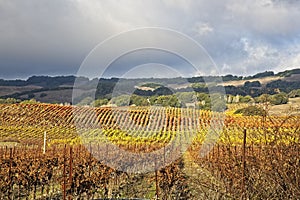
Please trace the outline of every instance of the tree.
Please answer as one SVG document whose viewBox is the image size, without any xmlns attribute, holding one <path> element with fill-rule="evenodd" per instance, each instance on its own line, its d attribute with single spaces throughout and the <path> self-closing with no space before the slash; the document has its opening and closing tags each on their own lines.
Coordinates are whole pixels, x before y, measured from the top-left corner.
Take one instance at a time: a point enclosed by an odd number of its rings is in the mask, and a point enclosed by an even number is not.
<svg viewBox="0 0 300 200">
<path fill-rule="evenodd" d="M 196 88 L 207 88 L 207 85 L 204 83 L 194 83 L 191 85 L 192 87 L 193 88 L 195 89 Z"/>
<path fill-rule="evenodd" d="M 198 93 L 197 94 L 196 93 L 197 99 L 199 103 L 198 105 L 200 109 L 210 110 L 211 108 L 211 100 L 208 94 L 204 93 Z"/>
<path fill-rule="evenodd" d="M 93 101 L 94 100 L 90 97 L 87 97 L 83 99 L 76 105 L 91 105 L 91 104 Z"/>
<path fill-rule="evenodd" d="M 121 95 L 119 96 L 114 97 L 111 99 L 111 103 L 114 104 L 116 104 L 118 106 L 129 106 L 130 104 L 130 96 L 128 95 Z"/>
<path fill-rule="evenodd" d="M 298 90 L 293 90 L 287 95 L 291 98 L 293 98 L 300 97 L 300 89 L 296 89 Z"/>
<path fill-rule="evenodd" d="M 214 111 L 221 112 L 225 111 L 227 107 L 226 106 L 226 101 L 224 97 L 225 96 L 219 93 L 212 93 L 214 94 L 210 94 L 211 104 L 211 110 Z"/>
<path fill-rule="evenodd" d="M 270 102 L 275 105 L 286 104 L 288 101 L 288 97 L 286 93 L 280 93 L 278 94 L 272 95 L 270 99 Z"/>
<path fill-rule="evenodd" d="M 18 103 L 21 101 L 13 98 L 8 98 L 6 99 L 0 99 L 0 104 L 13 104 Z"/>
<path fill-rule="evenodd" d="M 250 81 L 246 81 L 244 84 L 244 87 L 261 87 L 261 83 L 259 81 L 255 81 L 251 82 Z"/>
<path fill-rule="evenodd" d="M 271 98 L 272 97 L 268 94 L 264 94 L 260 95 L 259 97 L 257 97 L 254 99 L 256 103 L 263 103 L 270 102 Z"/>
<path fill-rule="evenodd" d="M 31 100 L 25 100 L 19 103 L 24 104 L 37 104 L 41 102 L 39 102 L 34 99 L 29 99 Z"/>
<path fill-rule="evenodd" d="M 155 104 L 160 105 L 166 107 L 180 107 L 181 105 L 178 99 L 175 95 L 166 95 L 162 96 L 158 96 L 155 101 Z"/>
<path fill-rule="evenodd" d="M 245 116 L 253 116 L 255 115 L 264 116 L 266 115 L 266 111 L 263 108 L 255 106 L 250 106 L 248 107 L 239 109 L 234 112 L 234 114 L 241 114 Z"/>
<path fill-rule="evenodd" d="M 172 95 L 173 93 L 173 92 L 170 88 L 162 86 L 163 87 L 160 87 L 154 90 L 153 93 L 155 95 Z"/>
<path fill-rule="evenodd" d="M 107 99 L 98 99 L 93 102 L 94 107 L 100 107 L 100 106 L 108 104 L 109 100 Z"/>
<path fill-rule="evenodd" d="M 130 105 L 134 105 L 133 104 L 137 106 L 149 106 L 150 104 L 150 102 L 148 102 L 147 98 L 137 95 L 135 95 L 133 94 L 130 98 Z"/>
<path fill-rule="evenodd" d="M 253 100 L 251 96 L 247 95 L 248 96 L 240 96 L 240 102 L 243 103 L 247 103 Z"/>
<path fill-rule="evenodd" d="M 181 93 L 176 93 L 176 95 L 181 103 L 181 104 L 184 108 L 186 105 L 186 103 L 193 103 L 197 102 L 197 97 L 195 93 L 196 92 L 179 92 Z"/>
</svg>

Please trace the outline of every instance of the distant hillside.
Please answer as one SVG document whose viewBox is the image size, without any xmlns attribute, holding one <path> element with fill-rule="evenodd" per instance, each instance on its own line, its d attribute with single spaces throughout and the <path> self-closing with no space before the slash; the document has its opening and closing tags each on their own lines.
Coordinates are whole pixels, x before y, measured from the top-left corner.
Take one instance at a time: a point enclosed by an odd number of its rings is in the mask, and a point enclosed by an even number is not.
<svg viewBox="0 0 300 200">
<path fill-rule="evenodd" d="M 285 77 L 274 76 L 270 76 L 268 77 L 264 77 L 248 79 L 244 79 L 235 81 L 226 81 L 226 82 L 224 81 L 222 85 L 225 86 L 230 86 L 228 85 L 237 86 L 242 86 L 246 83 L 244 82 L 251 82 L 258 81 L 263 85 L 265 85 L 270 82 L 282 79 Z"/>
<path fill-rule="evenodd" d="M 62 85 L 68 85 L 72 86 L 73 85 L 76 78 L 75 76 L 58 76 L 54 77 L 44 76 L 33 76 L 25 80 L 6 80 L 0 79 L 0 86 L 24 86 L 33 85 L 43 87 L 51 88 L 58 87 Z"/>
<path fill-rule="evenodd" d="M 288 70 L 281 72 L 280 72 L 275 75 L 279 76 L 284 77 L 289 77 L 296 74 L 300 74 L 300 69 L 291 69 L 293 70 Z"/>
<path fill-rule="evenodd" d="M 245 77 L 232 75 L 230 74 L 220 77 L 209 76 L 205 77 L 198 77 L 184 78 L 180 77 L 174 78 L 165 78 L 121 79 L 117 78 L 105 79 L 103 78 L 90 80 L 84 77 L 77 78 L 83 84 L 81 91 L 83 95 L 91 91 L 96 83 L 98 86 L 96 92 L 96 98 L 105 98 L 110 99 L 113 92 L 116 86 L 118 87 L 117 95 L 128 94 L 135 94 L 141 96 L 169 95 L 174 93 L 195 91 L 202 93 L 208 93 L 207 84 L 212 84 L 208 81 L 217 78 L 224 81 L 215 83 L 210 87 L 215 91 L 224 86 L 227 94 L 244 96 L 249 95 L 253 97 L 259 96 L 263 93 L 274 94 L 279 92 L 284 92 L 288 93 L 293 90 L 300 89 L 300 69 L 294 69 L 281 72 L 276 74 L 271 71 L 262 72 L 254 75 Z M 72 94 L 73 86 L 76 76 L 59 76 L 55 77 L 45 76 L 33 76 L 25 80 L 6 80 L 0 79 L 0 98 L 14 98 L 24 100 L 33 98 L 41 102 L 54 103 L 72 102 Z M 205 79 L 208 83 L 204 81 Z"/>
</svg>

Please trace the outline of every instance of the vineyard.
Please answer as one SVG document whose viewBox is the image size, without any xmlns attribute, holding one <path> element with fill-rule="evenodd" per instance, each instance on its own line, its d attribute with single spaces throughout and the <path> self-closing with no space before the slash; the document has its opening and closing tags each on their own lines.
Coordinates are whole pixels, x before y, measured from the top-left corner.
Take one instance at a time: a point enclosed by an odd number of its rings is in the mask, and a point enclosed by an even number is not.
<svg viewBox="0 0 300 200">
<path fill-rule="evenodd" d="M 279 116 L 245 116 L 183 108 L 139 107 L 96 108 L 88 107 L 64 106 L 45 104 L 13 104 L 9 105 L 0 105 L 0 199 L 82 199 L 115 198 L 170 199 L 297 199 L 300 195 L 300 117 L 291 115 Z"/>
</svg>

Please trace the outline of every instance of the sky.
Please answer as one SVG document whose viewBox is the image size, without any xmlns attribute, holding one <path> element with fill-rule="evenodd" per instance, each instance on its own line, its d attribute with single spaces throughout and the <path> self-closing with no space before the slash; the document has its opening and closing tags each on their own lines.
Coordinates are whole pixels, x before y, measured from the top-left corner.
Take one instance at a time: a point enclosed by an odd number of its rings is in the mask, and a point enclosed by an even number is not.
<svg viewBox="0 0 300 200">
<path fill-rule="evenodd" d="M 300 68 L 300 1 L 296 0 L 165 0 L 138 1 L 130 0 L 0 0 L 0 78 L 8 79 L 25 78 L 34 75 L 76 75 L 82 63 L 92 50 L 100 43 L 117 34 L 139 28 L 148 27 L 159 27 L 173 30 L 186 35 L 201 45 L 214 62 L 218 69 L 217 74 L 251 75 L 261 71 L 271 70 L 276 72 L 294 68 Z M 141 65 L 148 72 L 151 65 L 144 63 L 137 67 L 137 76 L 142 75 Z M 168 70 L 167 62 L 160 62 L 154 67 L 158 72 L 160 66 Z M 110 71 L 121 72 L 124 67 L 121 62 Z M 166 55 L 158 60 L 170 59 L 170 55 Z M 130 69 L 123 73 L 134 75 Z M 132 59 L 132 57 L 123 62 L 128 64 Z M 124 42 L 135 42 L 131 39 Z M 108 53 L 115 50 L 111 49 Z"/>
</svg>

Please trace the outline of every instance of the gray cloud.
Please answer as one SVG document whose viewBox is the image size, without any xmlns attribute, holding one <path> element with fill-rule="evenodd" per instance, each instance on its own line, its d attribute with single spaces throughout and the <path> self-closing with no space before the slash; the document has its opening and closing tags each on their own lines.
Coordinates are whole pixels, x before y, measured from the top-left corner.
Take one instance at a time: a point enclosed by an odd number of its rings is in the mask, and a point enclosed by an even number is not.
<svg viewBox="0 0 300 200">
<path fill-rule="evenodd" d="M 113 0 L 91 0 L 87 1 L 75 0 L 2 0 L 0 4 L 0 60 L 1 78 L 24 78 L 34 74 L 75 74 L 84 58 L 98 43 L 115 34 L 135 28 L 151 26 L 169 28 L 185 33 L 201 44 L 212 57 L 220 69 L 220 73 L 249 74 L 264 70 L 273 70 L 278 71 L 290 68 L 300 67 L 300 7 L 299 1 L 293 0 L 286 1 L 280 0 L 226 0 L 222 1 L 192 0 L 181 1 L 177 0 L 132 1 L 128 0 L 121 1 Z"/>
</svg>

